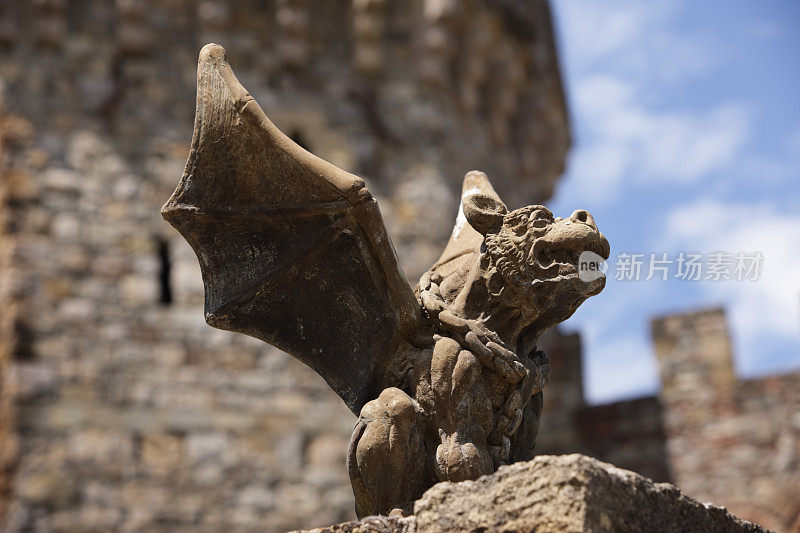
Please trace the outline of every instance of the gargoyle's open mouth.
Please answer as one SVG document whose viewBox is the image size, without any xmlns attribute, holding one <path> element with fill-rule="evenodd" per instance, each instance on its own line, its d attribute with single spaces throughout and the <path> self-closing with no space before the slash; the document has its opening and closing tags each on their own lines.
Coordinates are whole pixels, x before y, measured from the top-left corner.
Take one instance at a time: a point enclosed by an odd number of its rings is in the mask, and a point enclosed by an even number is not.
<svg viewBox="0 0 800 533">
<path fill-rule="evenodd" d="M 591 238 L 577 239 L 559 239 L 560 242 L 549 242 L 540 239 L 534 246 L 533 254 L 535 261 L 544 274 L 550 278 L 563 277 L 571 277 L 578 274 L 579 258 L 583 252 L 590 251 L 607 260 L 609 254 L 608 242 L 598 233 Z"/>
<path fill-rule="evenodd" d="M 554 267 L 557 267 L 553 273 L 557 275 L 564 275 L 577 272 L 578 260 L 581 252 L 576 250 L 554 249 L 543 246 L 536 254 L 536 260 L 540 268 L 544 270 L 549 270 Z"/>
</svg>

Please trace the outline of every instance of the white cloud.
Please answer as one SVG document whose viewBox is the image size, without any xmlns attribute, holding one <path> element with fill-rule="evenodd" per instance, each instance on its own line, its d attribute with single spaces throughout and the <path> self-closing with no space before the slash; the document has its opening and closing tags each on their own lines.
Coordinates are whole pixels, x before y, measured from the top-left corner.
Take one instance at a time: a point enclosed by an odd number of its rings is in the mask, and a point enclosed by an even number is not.
<svg viewBox="0 0 800 533">
<path fill-rule="evenodd" d="M 581 78 L 575 84 L 573 90 L 573 103 L 580 115 L 588 121 L 597 118 L 607 118 L 609 114 L 609 109 L 624 109 L 630 106 L 632 99 L 637 92 L 631 81 L 611 74 L 592 74 Z"/>
<path fill-rule="evenodd" d="M 689 9 L 685 2 L 606 2 L 569 0 L 557 4 L 559 21 L 562 31 L 573 113 L 577 118 L 576 149 L 570 163 L 570 178 L 565 186 L 581 200 L 609 201 L 618 195 L 626 184 L 655 182 L 685 184 L 695 182 L 729 166 L 748 138 L 752 121 L 748 109 L 736 102 L 722 102 L 699 111 L 659 109 L 657 97 L 674 87 L 685 91 L 689 82 L 700 76 L 707 76 L 723 59 L 720 46 L 710 43 L 707 36 L 675 31 L 676 20 Z"/>
<path fill-rule="evenodd" d="M 643 42 L 647 32 L 667 18 L 676 7 L 674 2 L 619 2 L 612 4 L 592 1 L 564 1 L 557 4 L 560 25 L 563 29 L 569 60 L 575 61 L 575 67 L 579 69 L 589 68 L 598 62 L 613 57 L 617 60 L 631 50 L 630 44 Z"/>
<path fill-rule="evenodd" d="M 684 182 L 693 181 L 707 176 L 712 172 L 724 169 L 734 163 L 748 136 L 750 126 L 749 113 L 743 105 L 728 102 L 701 113 L 640 113 L 640 130 L 629 132 L 639 136 L 643 152 L 640 179 L 675 180 Z"/>
<path fill-rule="evenodd" d="M 744 105 L 732 102 L 722 103 L 701 112 L 675 111 L 660 111 L 647 108 L 640 91 L 623 78 L 607 74 L 598 74 L 575 80 L 574 112 L 585 120 L 584 137 L 578 139 L 578 148 L 571 161 L 572 188 L 585 197 L 609 200 L 619 194 L 626 183 L 692 183 L 732 166 L 748 140 L 752 124 L 751 113 Z"/>
<path fill-rule="evenodd" d="M 649 78 L 664 83 L 678 83 L 690 76 L 705 73 L 720 61 L 719 43 L 709 43 L 705 35 L 674 31 L 677 17 L 688 10 L 689 3 L 672 0 L 668 1 L 651 0 L 647 2 L 631 1 L 602 2 L 594 0 L 564 0 L 556 3 L 559 25 L 562 30 L 566 60 L 573 71 L 583 72 L 600 71 L 636 76 L 644 74 Z"/>
<path fill-rule="evenodd" d="M 800 354 L 779 354 L 783 361 L 764 361 L 765 355 L 775 356 L 770 347 L 800 342 L 800 248 L 800 214 L 796 211 L 783 211 L 770 204 L 726 204 L 716 200 L 700 200 L 691 204 L 678 207 L 667 218 L 662 244 L 666 249 L 683 250 L 723 251 L 735 254 L 739 252 L 761 252 L 763 256 L 761 277 L 756 281 L 697 282 L 697 288 L 711 297 L 725 302 L 730 316 L 732 330 L 739 340 L 738 360 L 744 372 L 750 372 L 759 367 L 785 367 L 800 363 Z"/>
</svg>

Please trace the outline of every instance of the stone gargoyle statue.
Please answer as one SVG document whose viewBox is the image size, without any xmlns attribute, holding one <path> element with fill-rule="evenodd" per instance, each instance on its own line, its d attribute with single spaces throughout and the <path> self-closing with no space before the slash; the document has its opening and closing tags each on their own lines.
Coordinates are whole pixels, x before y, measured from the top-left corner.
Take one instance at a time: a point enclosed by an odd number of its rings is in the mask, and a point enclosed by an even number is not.
<svg viewBox="0 0 800 533">
<path fill-rule="evenodd" d="M 346 457 L 359 516 L 409 509 L 423 492 L 437 482 L 470 480 L 495 471 L 500 465 L 531 458 L 542 406 L 542 391 L 551 373 L 547 356 L 536 347 L 540 334 L 572 315 L 581 303 L 604 288 L 605 277 L 584 281 L 578 271 L 578 255 L 588 250 L 607 260 L 610 247 L 589 213 L 578 209 L 568 218 L 558 218 L 539 204 L 508 211 L 483 173 L 474 171 L 465 176 L 460 210 L 450 239 L 442 255 L 413 289 L 400 269 L 378 207 L 364 181 L 309 153 L 279 131 L 234 76 L 221 46 L 204 46 L 199 58 L 196 117 L 190 155 L 176 191 L 162 208 L 162 215 L 187 239 L 199 259 L 205 287 L 205 320 L 212 326 L 257 337 L 287 352 L 319 373 L 358 417 Z"/>
</svg>

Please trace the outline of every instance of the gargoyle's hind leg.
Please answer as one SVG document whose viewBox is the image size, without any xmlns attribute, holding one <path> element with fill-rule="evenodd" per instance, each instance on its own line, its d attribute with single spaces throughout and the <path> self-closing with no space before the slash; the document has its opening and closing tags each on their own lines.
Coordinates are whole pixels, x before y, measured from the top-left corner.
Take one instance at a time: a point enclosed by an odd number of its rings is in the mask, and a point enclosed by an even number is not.
<svg viewBox="0 0 800 533">
<path fill-rule="evenodd" d="M 352 435 L 348 452 L 347 463 L 356 502 L 356 513 L 360 517 L 376 514 L 387 514 L 396 508 L 408 511 L 427 484 L 425 452 L 422 437 L 417 424 L 417 414 L 414 401 L 404 392 L 396 388 L 387 388 L 378 397 L 365 405 Z"/>
</svg>

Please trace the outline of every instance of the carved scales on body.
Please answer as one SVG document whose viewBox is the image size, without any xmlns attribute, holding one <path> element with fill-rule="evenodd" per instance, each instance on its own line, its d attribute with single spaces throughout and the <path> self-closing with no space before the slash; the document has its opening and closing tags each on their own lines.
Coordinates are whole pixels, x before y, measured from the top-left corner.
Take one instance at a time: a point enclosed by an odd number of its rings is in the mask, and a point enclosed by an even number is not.
<svg viewBox="0 0 800 533">
<path fill-rule="evenodd" d="M 178 187 L 161 212 L 185 237 L 198 255 L 204 280 L 206 321 L 215 327 L 248 334 L 279 347 L 316 370 L 359 417 L 347 457 L 359 516 L 407 507 L 436 481 L 474 479 L 506 463 L 531 457 L 541 409 L 541 393 L 550 373 L 547 356 L 536 348 L 537 339 L 546 330 L 570 316 L 586 298 L 603 290 L 604 279 L 582 282 L 577 271 L 577 256 L 587 249 L 607 259 L 609 246 L 588 213 L 578 210 L 568 219 L 555 218 L 544 206 L 530 206 L 508 212 L 483 173 L 471 172 L 465 177 L 461 208 L 450 240 L 443 253 L 413 291 L 399 267 L 377 205 L 363 181 L 306 152 L 277 129 L 234 76 L 219 45 L 207 45 L 200 54 L 195 128 L 189 159 Z"/>
</svg>

